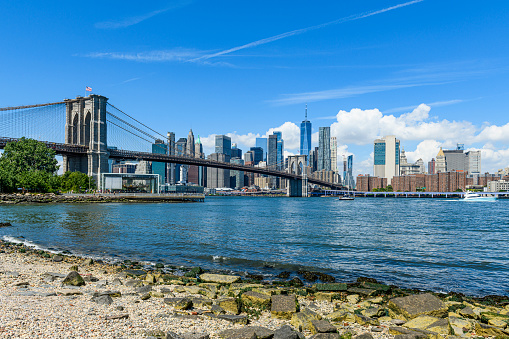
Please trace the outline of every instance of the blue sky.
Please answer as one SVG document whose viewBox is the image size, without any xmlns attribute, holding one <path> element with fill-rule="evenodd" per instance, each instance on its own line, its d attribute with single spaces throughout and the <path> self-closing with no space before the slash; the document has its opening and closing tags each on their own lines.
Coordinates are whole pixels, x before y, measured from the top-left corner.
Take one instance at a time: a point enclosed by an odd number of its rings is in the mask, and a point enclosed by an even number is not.
<svg viewBox="0 0 509 339">
<path fill-rule="evenodd" d="M 331 126 L 333 135 L 338 138 L 339 154 L 353 154 L 356 173 L 372 173 L 372 142 L 377 137 L 393 133 L 400 138 L 410 160 L 421 158 L 427 163 L 440 147 L 450 148 L 461 142 L 468 149 L 482 149 L 482 170 L 492 172 L 509 165 L 509 132 L 507 100 L 509 94 L 509 1 L 493 0 L 488 2 L 423 0 L 411 1 L 223 1 L 219 2 L 184 0 L 139 2 L 130 1 L 84 2 L 54 1 L 5 1 L 1 3 L 0 50 L 1 78 L 0 107 L 56 101 L 85 94 L 84 86 L 91 86 L 94 93 L 107 96 L 114 105 L 161 132 L 174 131 L 178 137 L 186 137 L 190 128 L 201 137 L 208 152 L 212 150 L 214 134 L 230 134 L 244 151 L 254 144 L 254 138 L 282 129 L 288 153 L 298 153 L 298 126 L 303 118 L 306 102 L 314 133 L 321 126 Z"/>
</svg>

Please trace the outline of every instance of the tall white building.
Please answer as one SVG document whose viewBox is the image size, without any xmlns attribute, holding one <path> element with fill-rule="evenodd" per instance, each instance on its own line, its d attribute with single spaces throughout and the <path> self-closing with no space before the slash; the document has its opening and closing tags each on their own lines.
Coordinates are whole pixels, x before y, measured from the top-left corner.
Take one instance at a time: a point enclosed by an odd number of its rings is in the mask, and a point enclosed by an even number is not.
<svg viewBox="0 0 509 339">
<path fill-rule="evenodd" d="M 383 178 L 387 178 L 388 185 L 390 184 L 394 176 L 400 176 L 400 141 L 393 135 L 391 136 L 384 136 L 386 137 L 374 140 L 374 175 Z"/>
<path fill-rule="evenodd" d="M 337 173 L 338 173 L 337 162 L 337 138 L 335 137 L 331 137 L 330 140 L 331 160 L 331 170 Z"/>
<path fill-rule="evenodd" d="M 466 157 L 468 165 L 468 172 L 472 174 L 473 173 L 481 173 L 481 151 L 477 150 L 473 151 L 470 151 L 466 152 Z"/>
</svg>

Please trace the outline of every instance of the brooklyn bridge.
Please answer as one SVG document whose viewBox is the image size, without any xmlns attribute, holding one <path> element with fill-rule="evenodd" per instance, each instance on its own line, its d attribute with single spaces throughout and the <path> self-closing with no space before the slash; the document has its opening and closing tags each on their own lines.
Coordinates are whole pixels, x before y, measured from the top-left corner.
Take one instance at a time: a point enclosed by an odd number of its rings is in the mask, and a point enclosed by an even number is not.
<svg viewBox="0 0 509 339">
<path fill-rule="evenodd" d="M 152 144 L 166 137 L 110 103 L 105 96 L 91 94 L 86 97 L 78 97 L 57 102 L 24 106 L 0 108 L 0 149 L 4 148 L 6 144 L 22 137 L 30 138 L 43 142 L 63 157 L 63 171 L 79 171 L 93 177 L 96 183 L 100 184 L 101 174 L 109 172 L 109 159 L 123 160 L 150 161 L 217 168 L 248 172 L 288 179 L 287 187 L 289 196 L 306 196 L 308 183 L 335 189 L 342 189 L 343 185 L 306 177 L 306 163 L 302 156 L 289 157 L 288 169 L 284 171 L 271 167 L 255 167 L 194 157 L 179 153 L 175 150 L 168 150 L 168 154 L 150 153 Z"/>
</svg>

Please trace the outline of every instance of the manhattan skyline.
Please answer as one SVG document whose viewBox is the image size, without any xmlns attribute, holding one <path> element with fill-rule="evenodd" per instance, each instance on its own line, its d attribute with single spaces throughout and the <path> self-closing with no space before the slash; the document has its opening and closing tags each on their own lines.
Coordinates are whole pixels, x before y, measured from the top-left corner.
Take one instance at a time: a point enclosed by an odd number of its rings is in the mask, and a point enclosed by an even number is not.
<svg viewBox="0 0 509 339">
<path fill-rule="evenodd" d="M 275 131 L 281 131 L 286 154 L 299 154 L 301 124 L 307 102 L 309 119 L 312 124 L 312 147 L 318 146 L 318 127 L 329 127 L 339 146 L 338 156 L 354 154 L 354 174 L 372 173 L 373 139 L 395 134 L 405 149 L 409 162 L 422 158 L 425 163 L 435 157 L 440 147 L 451 150 L 458 143 L 465 143 L 465 149 L 482 149 L 482 173 L 509 166 L 509 127 L 507 115 L 509 33 L 507 26 L 509 3 L 495 0 L 486 5 L 464 0 L 460 6 L 431 0 L 383 1 L 352 3 L 259 2 L 255 5 L 227 1 L 217 4 L 200 1 L 154 1 L 147 5 L 89 1 L 86 6 L 63 3 L 16 2 L 0 4 L 3 13 L 1 43 L 5 48 L 1 54 L 3 87 L 0 96 L 0 107 L 57 101 L 85 93 L 85 86 L 91 86 L 94 93 L 107 96 L 111 102 L 160 132 L 174 131 L 178 137 L 185 137 L 191 127 L 202 139 L 205 154 L 213 153 L 215 135 L 226 134 L 245 151 L 254 146 L 256 137 L 267 137 Z"/>
</svg>

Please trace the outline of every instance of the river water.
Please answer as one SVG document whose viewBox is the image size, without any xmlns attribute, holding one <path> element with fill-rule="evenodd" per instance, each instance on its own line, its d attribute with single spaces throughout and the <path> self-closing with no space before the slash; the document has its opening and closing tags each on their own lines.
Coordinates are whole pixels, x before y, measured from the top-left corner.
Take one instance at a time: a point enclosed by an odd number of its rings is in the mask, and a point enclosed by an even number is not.
<svg viewBox="0 0 509 339">
<path fill-rule="evenodd" d="M 333 198 L 239 197 L 207 197 L 204 203 L 168 204 L 68 204 L 0 205 L 0 222 L 10 222 L 14 226 L 0 228 L 0 238 L 12 241 L 21 241 L 54 251 L 67 250 L 74 254 L 111 260 L 125 259 L 263 274 L 269 278 L 283 271 L 295 272 L 301 268 L 331 274 L 341 281 L 351 281 L 360 276 L 368 276 L 389 284 L 436 291 L 454 291 L 474 295 L 509 295 L 509 200 L 486 202 L 470 202 L 448 199 L 358 198 L 354 201 L 340 201 Z"/>
</svg>

